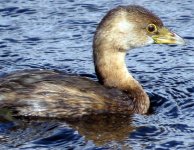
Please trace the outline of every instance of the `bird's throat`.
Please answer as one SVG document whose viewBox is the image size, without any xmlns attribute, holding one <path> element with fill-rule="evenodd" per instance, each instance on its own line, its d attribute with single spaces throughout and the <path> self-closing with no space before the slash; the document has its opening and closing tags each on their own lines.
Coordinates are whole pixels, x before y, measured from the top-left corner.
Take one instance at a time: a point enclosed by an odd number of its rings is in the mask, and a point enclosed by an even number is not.
<svg viewBox="0 0 194 150">
<path fill-rule="evenodd" d="M 126 66 L 125 59 L 126 52 L 121 52 L 117 50 L 109 49 L 104 49 L 106 50 L 101 50 L 95 53 L 94 52 L 95 66 L 96 72 L 99 80 L 102 84 L 108 87 L 115 87 L 119 89 L 123 90 L 129 86 L 129 82 L 131 83 L 130 85 L 133 86 L 134 82 L 133 83 L 134 79 L 128 71 L 128 70 Z"/>
<path fill-rule="evenodd" d="M 107 87 L 113 88 L 117 88 L 123 91 L 128 94 L 129 98 L 133 101 L 134 105 L 134 110 L 138 113 L 145 113 L 149 107 L 149 99 L 147 95 L 138 81 L 136 81 L 128 71 L 125 61 L 125 59 L 126 51 L 121 51 L 114 49 L 107 49 L 109 48 L 104 49 L 103 50 L 101 46 L 101 49 L 94 49 L 94 61 L 96 73 L 100 83 L 106 86 Z"/>
</svg>

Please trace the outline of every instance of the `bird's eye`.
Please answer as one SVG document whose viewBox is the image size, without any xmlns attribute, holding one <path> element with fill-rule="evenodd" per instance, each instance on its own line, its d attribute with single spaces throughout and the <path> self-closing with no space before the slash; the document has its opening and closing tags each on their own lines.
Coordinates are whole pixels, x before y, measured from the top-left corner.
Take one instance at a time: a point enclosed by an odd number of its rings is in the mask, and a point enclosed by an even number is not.
<svg viewBox="0 0 194 150">
<path fill-rule="evenodd" d="M 157 31 L 157 28 L 155 24 L 149 24 L 147 27 L 147 31 L 152 33 Z"/>
</svg>

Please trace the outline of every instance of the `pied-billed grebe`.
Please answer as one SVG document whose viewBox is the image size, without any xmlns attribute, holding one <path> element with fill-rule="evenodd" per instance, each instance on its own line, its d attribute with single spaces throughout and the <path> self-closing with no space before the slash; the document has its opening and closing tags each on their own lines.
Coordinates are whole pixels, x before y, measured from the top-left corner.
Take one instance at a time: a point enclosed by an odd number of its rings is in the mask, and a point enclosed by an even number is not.
<svg viewBox="0 0 194 150">
<path fill-rule="evenodd" d="M 80 117 L 84 115 L 107 113 L 113 113 L 132 114 L 134 113 L 145 114 L 148 110 L 150 103 L 149 99 L 142 87 L 130 74 L 127 69 L 125 62 L 125 57 L 127 50 L 137 47 L 139 47 L 153 43 L 164 44 L 183 44 L 184 40 L 174 33 L 165 28 L 161 20 L 155 15 L 148 10 L 140 6 L 132 5 L 127 6 L 120 6 L 109 11 L 98 26 L 93 41 L 93 54 L 96 73 L 100 83 L 96 82 L 84 77 L 65 75 L 57 72 L 45 70 L 25 71 L 12 74 L 0 79 L 0 108 L 9 108 L 13 110 L 15 116 L 49 117 L 64 118 L 69 118 Z"/>
</svg>

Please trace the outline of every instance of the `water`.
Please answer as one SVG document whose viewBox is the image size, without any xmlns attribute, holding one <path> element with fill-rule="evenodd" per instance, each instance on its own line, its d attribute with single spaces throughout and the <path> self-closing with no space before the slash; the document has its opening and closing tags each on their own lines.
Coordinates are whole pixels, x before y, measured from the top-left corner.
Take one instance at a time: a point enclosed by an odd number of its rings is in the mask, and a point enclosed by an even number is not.
<svg viewBox="0 0 194 150">
<path fill-rule="evenodd" d="M 113 0 L 106 1 L 102 0 L 95 1 L 91 0 L 85 1 L 75 0 L 19 0 L 0 0 L 0 70 L 1 68 L 0 76 L 18 70 L 40 68 L 58 70 L 65 72 L 88 76 L 96 80 L 92 59 L 92 39 L 96 26 L 104 14 L 110 9 L 118 5 L 131 4 L 140 4 L 151 10 L 161 17 L 166 26 L 177 32 L 186 39 L 187 44 L 184 46 L 153 45 L 138 49 L 133 50 L 127 57 L 127 64 L 136 79 L 141 82 L 145 89 L 149 94 L 151 98 L 152 108 L 153 113 L 147 116 L 143 115 L 135 115 L 129 118 L 117 116 L 103 116 L 91 118 L 86 118 L 79 122 L 68 122 L 56 120 L 38 120 L 14 119 L 5 111 L 0 111 L 0 143 L 1 149 L 76 149 L 95 150 L 108 149 L 194 149 L 194 82 L 193 78 L 194 60 L 194 36 L 193 32 L 194 16 L 194 1 L 188 0 L 187 1 L 175 0 L 170 1 L 166 0 L 155 1 L 149 0 L 142 0 L 137 2 L 128 0 L 119 1 Z"/>
</svg>

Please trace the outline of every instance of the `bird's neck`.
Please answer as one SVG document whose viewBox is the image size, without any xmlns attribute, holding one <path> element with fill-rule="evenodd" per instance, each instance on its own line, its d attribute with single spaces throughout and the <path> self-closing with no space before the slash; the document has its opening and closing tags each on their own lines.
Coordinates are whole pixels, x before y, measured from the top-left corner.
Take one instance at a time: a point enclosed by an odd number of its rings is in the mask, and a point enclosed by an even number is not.
<svg viewBox="0 0 194 150">
<path fill-rule="evenodd" d="M 129 95 L 130 99 L 134 101 L 134 103 L 138 106 L 136 106 L 139 110 L 142 106 L 143 108 L 141 109 L 145 109 L 146 112 L 147 110 L 148 109 L 143 107 L 149 107 L 149 99 L 147 95 L 144 91 L 142 87 L 132 76 L 128 71 L 125 61 L 126 50 L 121 50 L 115 49 L 109 45 L 104 45 L 101 43 L 102 44 L 98 47 L 97 45 L 94 45 L 94 61 L 96 73 L 100 83 L 106 86 L 106 87 L 117 88 L 125 92 Z"/>
<path fill-rule="evenodd" d="M 108 44 L 104 44 L 103 42 L 99 45 L 95 45 L 94 48 L 94 62 L 96 73 L 100 83 L 108 87 L 115 87 L 119 89 L 124 90 L 128 87 L 130 86 L 132 88 L 138 83 L 132 76 L 128 71 L 125 61 L 126 50 L 118 50 L 113 47 L 110 47 L 112 46 Z"/>
<path fill-rule="evenodd" d="M 120 89 L 121 89 L 125 88 L 127 81 L 131 80 L 132 82 L 133 80 L 133 78 L 129 73 L 126 66 L 125 61 L 125 53 L 121 52 L 111 52 L 110 54 L 109 50 L 107 50 L 102 52 L 96 56 L 95 67 L 98 78 L 100 82 L 101 83 L 106 86 L 109 87 L 116 87 Z"/>
</svg>

